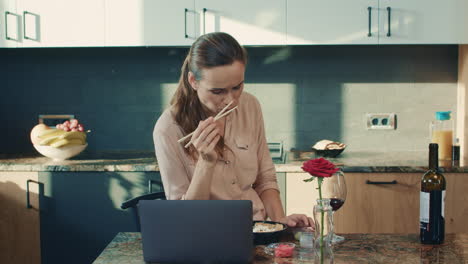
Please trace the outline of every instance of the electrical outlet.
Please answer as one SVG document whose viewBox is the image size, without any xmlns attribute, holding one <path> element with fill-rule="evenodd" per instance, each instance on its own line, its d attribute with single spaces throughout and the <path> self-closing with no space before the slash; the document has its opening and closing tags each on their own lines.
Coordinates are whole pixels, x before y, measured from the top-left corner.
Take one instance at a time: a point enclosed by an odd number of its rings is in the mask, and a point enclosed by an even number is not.
<svg viewBox="0 0 468 264">
<path fill-rule="evenodd" d="M 377 130 L 389 130 L 396 129 L 396 117 L 395 113 L 367 113 L 366 116 L 366 125 L 367 129 L 372 130 L 376 129 Z"/>
</svg>

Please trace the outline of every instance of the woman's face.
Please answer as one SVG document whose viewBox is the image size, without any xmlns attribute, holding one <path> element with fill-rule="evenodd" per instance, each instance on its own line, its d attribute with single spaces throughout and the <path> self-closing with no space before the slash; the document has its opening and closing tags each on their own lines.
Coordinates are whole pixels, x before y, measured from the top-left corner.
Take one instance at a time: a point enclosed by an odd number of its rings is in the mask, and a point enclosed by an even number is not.
<svg viewBox="0 0 468 264">
<path fill-rule="evenodd" d="M 189 72 L 189 81 L 193 89 L 197 91 L 198 97 L 202 104 L 215 114 L 222 110 L 227 105 L 233 100 L 233 104 L 229 107 L 232 108 L 237 105 L 244 86 L 244 81 L 245 65 L 238 61 L 236 61 L 230 65 L 219 66 L 208 69 L 202 69 L 202 79 L 198 81 L 195 78 L 192 72 Z"/>
</svg>

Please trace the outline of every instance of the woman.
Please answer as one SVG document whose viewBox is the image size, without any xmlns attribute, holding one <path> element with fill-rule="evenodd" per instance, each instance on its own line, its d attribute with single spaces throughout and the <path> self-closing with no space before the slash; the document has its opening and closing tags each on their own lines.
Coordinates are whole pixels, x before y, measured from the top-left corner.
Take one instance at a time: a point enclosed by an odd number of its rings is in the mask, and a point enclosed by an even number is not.
<svg viewBox="0 0 468 264">
<path fill-rule="evenodd" d="M 253 212 L 254 220 L 264 220 L 268 217 L 272 220 L 299 227 L 314 225 L 312 219 L 300 214 L 285 216 L 279 194 L 275 170 L 267 145 L 260 105 L 255 97 L 243 91 L 244 85 L 244 76 L 247 59 L 246 52 L 233 37 L 225 33 L 211 33 L 199 37 L 193 44 L 184 62 L 178 86 L 169 108 L 165 110 L 156 123 L 153 134 L 156 154 L 167 199 L 182 199 L 193 200 L 198 199 L 251 200 L 253 204 Z M 225 117 L 215 121 L 214 117 L 229 104 L 229 109 L 237 108 Z M 193 136 L 180 144 L 178 140 L 193 131 Z"/>
</svg>

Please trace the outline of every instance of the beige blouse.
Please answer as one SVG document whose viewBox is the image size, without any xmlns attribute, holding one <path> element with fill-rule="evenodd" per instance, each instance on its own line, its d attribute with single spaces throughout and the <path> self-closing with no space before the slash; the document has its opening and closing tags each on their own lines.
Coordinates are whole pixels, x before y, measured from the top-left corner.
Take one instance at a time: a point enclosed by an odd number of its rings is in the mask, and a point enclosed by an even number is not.
<svg viewBox="0 0 468 264">
<path fill-rule="evenodd" d="M 276 178 L 275 168 L 270 155 L 265 136 L 264 123 L 260 105 L 258 101 L 253 95 L 243 92 L 239 100 L 238 108 L 226 117 L 226 123 L 224 139 L 226 144 L 232 151 L 224 151 L 224 159 L 220 158 L 215 166 L 211 189 L 210 200 L 251 200 L 253 204 L 253 220 L 266 220 L 265 208 L 259 196 L 267 189 L 275 189 L 279 191 Z M 166 109 L 157 121 L 153 132 L 153 136 L 157 160 L 159 166 L 166 197 L 171 200 L 184 199 L 195 169 L 195 162 L 185 153 L 183 144 L 176 141 L 183 136 L 182 129 L 177 125 L 169 109 Z"/>
</svg>

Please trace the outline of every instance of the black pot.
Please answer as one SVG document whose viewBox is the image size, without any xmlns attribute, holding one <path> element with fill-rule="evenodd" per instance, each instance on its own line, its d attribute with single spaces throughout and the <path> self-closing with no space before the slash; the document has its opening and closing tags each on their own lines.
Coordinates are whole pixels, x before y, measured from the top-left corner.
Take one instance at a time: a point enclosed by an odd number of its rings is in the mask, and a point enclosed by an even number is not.
<svg viewBox="0 0 468 264">
<path fill-rule="evenodd" d="M 284 228 L 278 231 L 268 232 L 261 232 L 253 233 L 254 240 L 254 244 L 257 245 L 265 245 L 273 243 L 279 242 L 280 238 L 287 228 L 287 225 L 278 222 L 268 221 L 253 221 L 253 226 L 257 223 L 258 223 L 281 224 Z"/>
<path fill-rule="evenodd" d="M 328 157 L 332 158 L 336 157 L 344 151 L 344 147 L 343 149 L 337 149 L 323 150 L 319 150 L 312 148 L 312 149 L 316 154 L 318 156 L 324 157 Z"/>
</svg>

